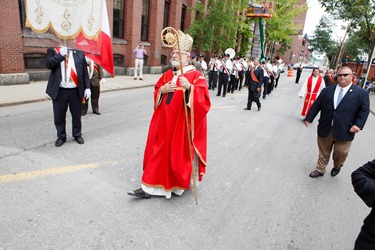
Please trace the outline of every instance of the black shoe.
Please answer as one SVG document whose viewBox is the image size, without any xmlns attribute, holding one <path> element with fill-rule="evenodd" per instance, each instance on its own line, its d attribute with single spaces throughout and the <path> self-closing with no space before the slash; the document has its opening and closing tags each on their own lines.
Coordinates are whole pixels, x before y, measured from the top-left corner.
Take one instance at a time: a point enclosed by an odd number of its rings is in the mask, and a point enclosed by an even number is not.
<svg viewBox="0 0 375 250">
<path fill-rule="evenodd" d="M 83 112 L 82 111 L 81 116 L 85 116 L 87 113 L 88 112 Z"/>
<path fill-rule="evenodd" d="M 80 136 L 76 137 L 73 139 L 79 144 L 84 144 L 84 141 L 82 137 Z"/>
<path fill-rule="evenodd" d="M 220 96 L 220 94 L 216 94 L 216 96 Z"/>
<path fill-rule="evenodd" d="M 246 107 L 246 108 L 243 109 L 245 110 L 251 110 L 251 109 Z"/>
<path fill-rule="evenodd" d="M 143 78 L 138 79 L 142 81 L 143 81 Z"/>
<path fill-rule="evenodd" d="M 227 95 L 222 95 L 222 97 L 225 97 Z"/>
<path fill-rule="evenodd" d="M 147 193 L 141 188 L 127 193 L 128 195 L 138 197 L 147 199 L 151 198 L 151 195 Z"/>
<path fill-rule="evenodd" d="M 211 87 L 209 87 L 208 90 L 211 90 Z"/>
<path fill-rule="evenodd" d="M 97 115 L 101 115 L 102 114 L 98 111 L 94 111 L 93 113 Z"/>
<path fill-rule="evenodd" d="M 263 99 L 266 99 L 266 96 L 263 96 Z"/>
<path fill-rule="evenodd" d="M 261 107 L 258 107 L 258 111 L 261 111 Z"/>
<path fill-rule="evenodd" d="M 331 176 L 335 176 L 338 175 L 341 169 L 332 168 L 331 172 Z"/>
<path fill-rule="evenodd" d="M 55 141 L 55 146 L 58 147 L 62 146 L 66 141 L 66 139 L 57 139 L 56 143 Z"/>
<path fill-rule="evenodd" d="M 315 171 L 311 172 L 309 176 L 312 178 L 316 178 L 324 175 L 325 174 L 318 172 L 320 171 L 314 170 Z"/>
</svg>

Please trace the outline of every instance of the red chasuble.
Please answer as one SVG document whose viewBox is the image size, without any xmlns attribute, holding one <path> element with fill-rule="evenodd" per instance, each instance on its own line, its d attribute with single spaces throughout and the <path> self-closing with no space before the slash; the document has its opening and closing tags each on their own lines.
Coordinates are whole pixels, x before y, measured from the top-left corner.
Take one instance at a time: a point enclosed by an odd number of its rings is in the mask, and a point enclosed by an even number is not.
<svg viewBox="0 0 375 250">
<path fill-rule="evenodd" d="M 307 87 L 307 93 L 305 99 L 303 108 L 301 114 L 301 116 L 306 116 L 311 107 L 315 101 L 318 95 L 318 92 L 320 88 L 320 86 L 322 82 L 322 78 L 319 74 L 317 81 L 313 90 L 312 89 L 312 82 L 313 76 L 311 76 L 308 78 Z"/>
<path fill-rule="evenodd" d="M 176 188 L 181 189 L 189 189 L 192 170 L 192 166 L 190 155 L 198 162 L 199 182 L 206 173 L 207 137 L 207 123 L 206 116 L 211 106 L 207 86 L 206 80 L 199 71 L 190 66 L 184 67 L 184 75 L 191 84 L 191 88 L 187 107 L 189 128 L 192 140 L 191 147 L 192 151 L 189 155 L 189 145 L 184 105 L 183 90 L 178 79 L 176 83 L 178 88 L 174 93 L 161 94 L 161 87 L 173 80 L 174 73 L 171 69 L 164 73 L 155 85 L 154 100 L 154 112 L 151 121 L 146 145 L 144 155 L 142 183 L 146 186 L 164 188 L 165 191 L 170 191 Z"/>
</svg>

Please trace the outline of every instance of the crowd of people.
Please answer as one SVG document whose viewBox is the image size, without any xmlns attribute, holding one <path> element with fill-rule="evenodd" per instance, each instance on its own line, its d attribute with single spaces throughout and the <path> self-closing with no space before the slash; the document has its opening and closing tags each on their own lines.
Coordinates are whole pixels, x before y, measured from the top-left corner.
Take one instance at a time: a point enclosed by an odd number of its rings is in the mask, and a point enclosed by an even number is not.
<svg viewBox="0 0 375 250">
<path fill-rule="evenodd" d="M 227 53 L 222 54 L 224 55 L 214 54 L 207 65 L 204 59 L 204 55 L 200 55 L 198 61 L 195 55 L 192 56 L 192 64 L 208 78 L 208 89 L 214 91 L 217 89 L 216 96 L 220 96 L 225 97 L 229 93 L 233 94 L 236 91 L 241 91 L 245 86 L 248 90 L 248 102 L 244 110 L 251 110 L 252 101 L 256 103 L 259 111 L 261 110 L 260 96 L 264 99 L 278 86 L 278 82 L 284 65 L 281 61 L 271 61 L 268 57 L 261 60 L 257 58 L 250 58 L 248 59 L 242 56 L 232 56 Z"/>
</svg>

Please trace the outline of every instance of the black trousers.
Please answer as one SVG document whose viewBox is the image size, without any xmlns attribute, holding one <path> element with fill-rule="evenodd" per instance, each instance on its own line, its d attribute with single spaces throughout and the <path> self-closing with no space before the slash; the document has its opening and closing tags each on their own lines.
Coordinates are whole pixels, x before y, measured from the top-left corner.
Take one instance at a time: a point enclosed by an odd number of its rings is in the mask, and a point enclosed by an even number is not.
<svg viewBox="0 0 375 250">
<path fill-rule="evenodd" d="M 218 77 L 217 71 L 210 71 L 208 75 L 209 79 L 209 84 L 208 89 L 212 89 L 213 90 L 215 89 L 217 85 L 217 81 Z"/>
<path fill-rule="evenodd" d="M 295 83 L 299 83 L 300 77 L 302 75 L 297 73 L 295 81 Z"/>
<path fill-rule="evenodd" d="M 260 93 L 256 90 L 254 91 L 250 90 L 250 89 L 249 87 L 248 97 L 247 108 L 250 109 L 251 109 L 252 103 L 254 100 L 256 103 L 258 108 L 261 107 L 261 102 L 260 104 L 259 97 Z"/>
<path fill-rule="evenodd" d="M 239 83 L 238 88 L 238 90 L 241 90 L 242 88 L 244 77 L 244 71 L 240 71 L 239 74 L 238 85 Z"/>
<path fill-rule="evenodd" d="M 264 77 L 263 80 L 263 98 L 265 98 L 268 93 L 269 82 L 269 78 L 268 77 Z"/>
<path fill-rule="evenodd" d="M 95 112 L 99 112 L 99 103 L 100 89 L 100 85 L 95 87 L 91 84 L 90 88 L 91 90 L 91 101 L 92 111 Z M 83 104 L 82 105 L 82 111 L 83 113 L 87 113 L 89 104 L 88 105 L 88 101 L 87 101 Z"/>
<path fill-rule="evenodd" d="M 245 81 L 244 86 L 249 86 L 250 82 L 250 80 L 251 76 L 250 71 L 246 71 L 245 74 Z"/>
<path fill-rule="evenodd" d="M 81 132 L 81 112 L 82 102 L 78 92 L 78 88 L 68 89 L 64 88 L 60 88 L 58 96 L 56 100 L 53 100 L 54 123 L 57 131 L 57 135 L 58 139 L 62 139 L 65 140 L 67 136 L 66 131 L 66 114 L 68 106 L 72 117 L 72 135 L 74 138 L 82 135 Z"/>
<path fill-rule="evenodd" d="M 219 76 L 219 80 L 217 96 L 220 96 L 221 94 L 221 89 L 223 89 L 223 96 L 227 95 L 226 94 L 228 81 L 229 76 L 225 73 L 220 73 Z"/>
<path fill-rule="evenodd" d="M 236 90 L 236 84 L 237 80 L 236 76 L 231 74 L 230 76 L 230 80 L 228 86 L 228 92 L 229 92 L 233 93 L 234 91 L 235 88 Z"/>
</svg>

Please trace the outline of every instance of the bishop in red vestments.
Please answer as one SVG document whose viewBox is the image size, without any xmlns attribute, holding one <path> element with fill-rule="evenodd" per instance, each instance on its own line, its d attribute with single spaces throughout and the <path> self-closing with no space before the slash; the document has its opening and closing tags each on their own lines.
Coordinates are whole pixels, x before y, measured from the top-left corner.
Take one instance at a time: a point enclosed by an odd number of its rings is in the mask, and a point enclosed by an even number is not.
<svg viewBox="0 0 375 250">
<path fill-rule="evenodd" d="M 147 141 L 144 154 L 142 184 L 141 188 L 128 193 L 130 195 L 145 198 L 149 198 L 153 195 L 164 196 L 170 199 L 172 192 L 180 196 L 184 190 L 190 189 L 191 178 L 196 178 L 201 181 L 206 172 L 207 142 L 207 121 L 206 117 L 211 105 L 206 80 L 200 71 L 196 70 L 193 65 L 188 65 L 193 40 L 188 34 L 178 31 L 179 35 L 181 55 L 175 47 L 171 55 L 171 63 L 173 67 L 164 73 L 157 82 L 154 88 L 154 112 L 150 124 Z M 184 102 L 187 102 L 187 113 L 188 121 L 186 121 L 185 106 Z M 192 167 L 194 166 L 195 177 L 192 177 Z M 180 59 L 183 69 L 181 75 Z M 189 141 L 188 130 L 190 134 L 191 141 Z"/>
</svg>

